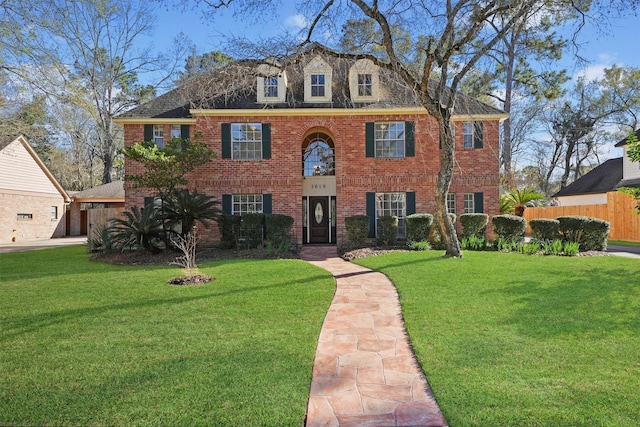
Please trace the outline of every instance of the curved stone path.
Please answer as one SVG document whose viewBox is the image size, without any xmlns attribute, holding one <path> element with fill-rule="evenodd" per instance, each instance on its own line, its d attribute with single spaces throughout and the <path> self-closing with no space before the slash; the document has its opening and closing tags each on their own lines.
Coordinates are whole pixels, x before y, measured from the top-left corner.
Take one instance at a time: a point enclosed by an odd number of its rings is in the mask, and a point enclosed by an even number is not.
<svg viewBox="0 0 640 427">
<path fill-rule="evenodd" d="M 427 381 L 416 362 L 405 331 L 396 289 L 384 275 L 345 261 L 338 257 L 335 246 L 304 246 L 302 252 L 302 259 L 327 270 L 335 276 L 337 283 L 336 293 L 323 324 L 316 352 L 306 423 L 307 427 L 326 426 L 446 426 L 446 422 L 430 391 Z"/>
</svg>

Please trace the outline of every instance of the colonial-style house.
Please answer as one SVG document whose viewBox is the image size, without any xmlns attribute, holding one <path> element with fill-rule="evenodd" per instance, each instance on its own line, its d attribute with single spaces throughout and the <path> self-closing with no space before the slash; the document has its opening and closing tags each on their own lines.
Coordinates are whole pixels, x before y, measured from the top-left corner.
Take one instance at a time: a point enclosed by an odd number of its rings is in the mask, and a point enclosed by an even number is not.
<svg viewBox="0 0 640 427">
<path fill-rule="evenodd" d="M 375 236 L 377 218 L 392 214 L 399 218 L 399 238 L 405 235 L 404 217 L 413 213 L 433 213 L 436 182 L 440 166 L 437 122 L 421 105 L 413 93 L 393 73 L 378 67 L 369 59 L 347 59 L 317 44 L 301 52 L 282 60 L 238 61 L 212 73 L 197 77 L 188 83 L 118 117 L 115 121 L 123 126 L 126 147 L 144 140 L 154 141 L 160 148 L 172 136 L 203 140 L 218 157 L 188 175 L 189 187 L 218 198 L 225 213 L 237 215 L 252 212 L 285 214 L 294 218 L 294 232 L 297 243 L 335 244 L 346 237 L 345 217 L 367 214 L 370 219 L 370 235 Z M 503 111 L 458 93 L 454 112 L 456 153 L 455 169 L 448 200 L 448 211 L 458 214 L 477 212 L 499 214 L 499 123 L 507 117 Z M 153 195 L 151 190 L 138 188 L 126 182 L 126 207 L 143 206 L 145 198 Z M 126 174 L 139 174 L 141 165 L 126 160 Z M 219 238 L 217 227 L 202 231 L 207 239 Z"/>
<path fill-rule="evenodd" d="M 56 237 L 63 237 L 65 233 L 65 224 L 64 217 L 66 205 L 70 200 L 67 194 L 22 135 L 18 137 L 0 137 L 0 243 L 19 242 Z"/>
</svg>

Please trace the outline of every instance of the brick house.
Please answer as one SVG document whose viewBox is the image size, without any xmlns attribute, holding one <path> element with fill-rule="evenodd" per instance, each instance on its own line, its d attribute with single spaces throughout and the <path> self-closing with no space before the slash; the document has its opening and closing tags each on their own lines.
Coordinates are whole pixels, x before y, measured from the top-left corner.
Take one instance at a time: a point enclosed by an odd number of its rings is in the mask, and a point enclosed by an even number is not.
<svg viewBox="0 0 640 427">
<path fill-rule="evenodd" d="M 0 137 L 0 243 L 19 242 L 65 236 L 65 213 L 66 205 L 70 200 L 68 195 L 22 135 L 16 138 L 10 137 Z"/>
<path fill-rule="evenodd" d="M 194 172 L 189 177 L 189 186 L 219 199 L 226 214 L 257 212 L 286 214 L 294 218 L 294 233 L 297 243 L 340 243 L 346 236 L 344 221 L 345 217 L 367 214 L 370 218 L 370 236 L 376 236 L 376 218 L 385 215 L 399 216 L 399 238 L 405 235 L 404 218 L 411 213 L 433 213 L 436 182 L 440 165 L 437 121 L 421 107 L 414 94 L 390 72 L 377 67 L 368 59 L 353 60 L 341 57 L 319 45 L 313 46 L 282 61 L 237 61 L 213 73 L 201 76 L 188 83 L 118 117 L 115 121 L 124 127 L 125 147 L 143 140 L 152 140 L 161 146 L 170 137 L 188 137 L 202 139 L 218 157 Z M 458 215 L 467 212 L 499 213 L 499 123 L 507 117 L 503 111 L 458 93 L 454 115 L 456 148 L 455 171 L 448 199 L 448 210 Z M 135 188 L 126 182 L 126 207 L 142 206 L 150 191 Z M 140 165 L 127 161 L 125 167 L 128 174 L 137 173 Z M 217 227 L 205 231 L 208 241 L 219 238 Z"/>
</svg>

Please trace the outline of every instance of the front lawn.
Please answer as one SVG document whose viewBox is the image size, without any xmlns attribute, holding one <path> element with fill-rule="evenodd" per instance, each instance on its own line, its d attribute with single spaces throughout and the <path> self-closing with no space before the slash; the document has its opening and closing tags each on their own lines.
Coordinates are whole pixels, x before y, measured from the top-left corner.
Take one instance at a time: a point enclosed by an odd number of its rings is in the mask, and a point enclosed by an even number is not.
<svg viewBox="0 0 640 427">
<path fill-rule="evenodd" d="M 301 425 L 305 414 L 318 335 L 335 289 L 334 280 L 328 272 L 298 260 L 235 260 L 201 263 L 201 272 L 216 277 L 213 282 L 197 286 L 169 286 L 166 281 L 180 273 L 176 266 L 116 266 L 88 261 L 83 246 L 0 255 L 0 425 L 119 426 L 147 425 L 184 426 Z"/>
<path fill-rule="evenodd" d="M 443 259 L 440 251 L 394 253 L 357 260 L 358 264 L 384 272 L 398 287 L 409 336 L 439 404 L 451 426 L 636 426 L 640 418 L 640 260 L 616 257 L 548 257 L 490 252 L 464 252 L 464 259 Z"/>
</svg>

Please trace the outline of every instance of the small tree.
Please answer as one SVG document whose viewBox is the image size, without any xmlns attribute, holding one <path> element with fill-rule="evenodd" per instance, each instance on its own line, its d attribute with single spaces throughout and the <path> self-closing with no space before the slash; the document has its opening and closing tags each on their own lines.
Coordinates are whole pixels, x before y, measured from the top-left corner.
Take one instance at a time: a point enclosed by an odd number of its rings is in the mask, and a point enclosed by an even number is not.
<svg viewBox="0 0 640 427">
<path fill-rule="evenodd" d="M 526 206 L 526 204 L 535 200 L 539 200 L 545 197 L 541 194 L 536 192 L 531 188 L 525 188 L 521 189 L 513 188 L 506 193 L 503 197 L 505 201 L 500 203 L 509 207 L 507 213 L 512 213 L 518 216 L 523 217 Z"/>
<path fill-rule="evenodd" d="M 627 138 L 627 155 L 631 161 L 640 162 L 640 143 L 638 140 L 638 134 L 640 131 L 636 131 L 631 133 Z M 618 190 L 633 197 L 637 203 L 636 207 L 633 211 L 640 216 L 640 188 L 624 187 L 618 188 Z"/>
</svg>

